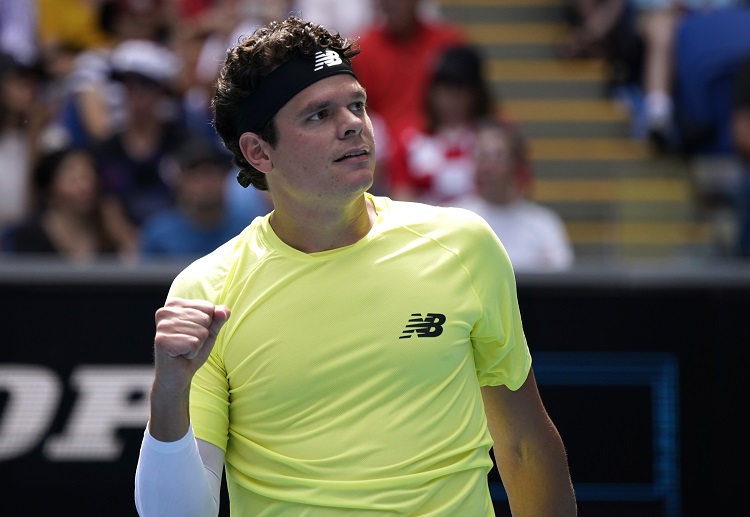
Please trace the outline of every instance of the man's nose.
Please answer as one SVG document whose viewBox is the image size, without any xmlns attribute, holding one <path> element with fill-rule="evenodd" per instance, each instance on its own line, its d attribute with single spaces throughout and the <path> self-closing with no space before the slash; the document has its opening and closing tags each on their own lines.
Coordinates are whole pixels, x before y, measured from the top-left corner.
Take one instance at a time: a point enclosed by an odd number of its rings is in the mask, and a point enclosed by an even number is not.
<svg viewBox="0 0 750 517">
<path fill-rule="evenodd" d="M 361 134 L 365 124 L 362 116 L 358 115 L 347 108 L 342 111 L 341 132 L 341 137 L 346 137 Z"/>
</svg>

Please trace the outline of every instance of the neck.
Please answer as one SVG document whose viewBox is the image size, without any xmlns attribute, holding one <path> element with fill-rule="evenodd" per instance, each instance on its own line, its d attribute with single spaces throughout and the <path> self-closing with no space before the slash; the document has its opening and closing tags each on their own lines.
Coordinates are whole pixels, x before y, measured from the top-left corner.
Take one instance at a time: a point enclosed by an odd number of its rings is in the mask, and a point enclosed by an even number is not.
<svg viewBox="0 0 750 517">
<path fill-rule="evenodd" d="M 306 253 L 312 253 L 336 249 L 356 243 L 368 233 L 374 224 L 377 214 L 373 203 L 363 195 L 344 207 L 311 207 L 291 209 L 276 204 L 270 219 L 271 226 L 278 237 L 289 246 Z"/>
<path fill-rule="evenodd" d="M 225 213 L 224 205 L 220 203 L 212 204 L 205 204 L 200 206 L 188 204 L 181 205 L 181 209 L 187 218 L 193 221 L 199 228 L 212 228 L 221 222 L 224 217 Z"/>
<path fill-rule="evenodd" d="M 522 199 L 523 199 L 523 193 L 518 188 L 509 188 L 509 189 L 493 191 L 489 193 L 480 190 L 480 194 L 483 199 L 489 203 L 495 205 L 504 206 L 512 204 Z"/>
<path fill-rule="evenodd" d="M 411 18 L 407 20 L 403 20 L 386 22 L 386 29 L 392 38 L 399 40 L 405 40 L 414 36 L 418 29 L 419 21 L 417 18 Z"/>
<path fill-rule="evenodd" d="M 122 142 L 127 151 L 131 156 L 138 157 L 150 156 L 160 144 L 163 127 L 161 124 L 153 120 L 140 120 L 138 121 L 132 121 L 123 132 L 122 137 Z"/>
</svg>

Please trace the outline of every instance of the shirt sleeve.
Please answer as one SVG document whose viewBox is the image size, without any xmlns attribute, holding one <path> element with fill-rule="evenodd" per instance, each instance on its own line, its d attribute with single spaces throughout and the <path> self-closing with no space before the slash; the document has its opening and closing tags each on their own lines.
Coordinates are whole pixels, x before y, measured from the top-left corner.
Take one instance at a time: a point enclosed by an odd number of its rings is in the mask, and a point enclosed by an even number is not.
<svg viewBox="0 0 750 517">
<path fill-rule="evenodd" d="M 135 505 L 140 517 L 202 517 L 218 515 L 219 507 L 222 465 L 223 459 L 219 453 L 214 460 L 207 462 L 218 464 L 204 466 L 191 426 L 184 437 L 174 442 L 162 442 L 155 439 L 145 429 L 135 476 Z"/>
<path fill-rule="evenodd" d="M 477 374 L 480 385 L 504 385 L 513 390 L 520 388 L 531 369 L 531 358 L 524 331 L 517 296 L 515 276 L 510 260 L 500 240 L 484 220 L 476 215 L 476 220 L 468 225 L 468 231 L 464 232 L 466 252 L 462 253 L 462 259 L 470 274 L 472 287 L 481 307 L 481 315 L 471 331 L 471 339 Z"/>
</svg>

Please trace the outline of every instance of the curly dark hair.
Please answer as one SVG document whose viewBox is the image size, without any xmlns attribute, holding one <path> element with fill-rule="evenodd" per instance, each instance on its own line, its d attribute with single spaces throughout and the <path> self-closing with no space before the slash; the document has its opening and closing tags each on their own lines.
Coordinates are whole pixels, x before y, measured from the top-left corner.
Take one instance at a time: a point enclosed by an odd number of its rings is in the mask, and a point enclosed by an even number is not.
<svg viewBox="0 0 750 517">
<path fill-rule="evenodd" d="M 357 42 L 348 40 L 336 32 L 331 32 L 322 26 L 305 21 L 294 15 L 282 21 L 274 21 L 260 28 L 228 50 L 225 62 L 220 71 L 212 104 L 214 128 L 223 141 L 225 146 L 233 155 L 233 164 L 239 168 L 238 181 L 245 187 L 251 184 L 258 190 L 267 191 L 268 187 L 265 175 L 250 165 L 243 155 L 239 145 L 239 136 L 237 128 L 237 112 L 241 103 L 256 90 L 260 80 L 295 54 L 312 55 L 321 48 L 331 49 L 338 52 L 346 64 L 351 64 L 351 59 L 360 52 Z M 273 117 L 258 134 L 273 147 L 279 139 Z"/>
</svg>

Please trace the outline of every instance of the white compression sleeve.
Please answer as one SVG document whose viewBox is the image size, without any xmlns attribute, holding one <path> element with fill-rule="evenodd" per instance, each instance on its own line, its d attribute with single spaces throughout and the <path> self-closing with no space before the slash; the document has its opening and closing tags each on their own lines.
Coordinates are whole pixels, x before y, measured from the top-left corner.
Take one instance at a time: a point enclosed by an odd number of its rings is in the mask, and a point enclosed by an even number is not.
<svg viewBox="0 0 750 517">
<path fill-rule="evenodd" d="M 168 517 L 172 516 L 189 517 L 205 517 L 218 515 L 219 507 L 219 496 L 223 461 L 216 465 L 204 465 L 191 426 L 185 436 L 176 442 L 161 442 L 152 437 L 146 428 L 141 447 L 135 478 L 135 502 L 138 513 L 141 517 Z"/>
</svg>

